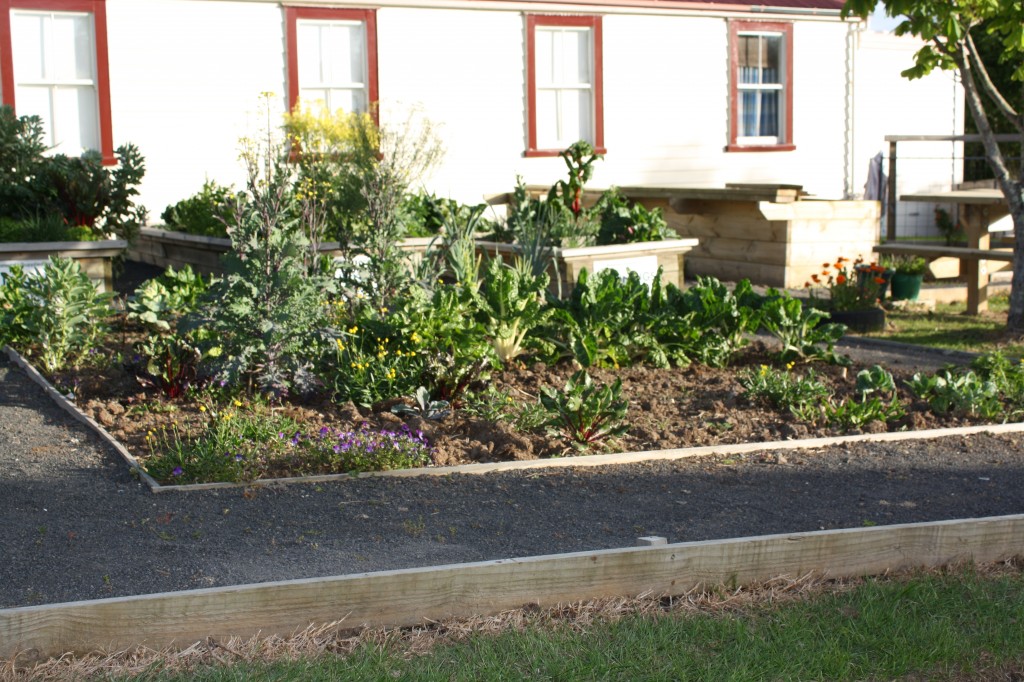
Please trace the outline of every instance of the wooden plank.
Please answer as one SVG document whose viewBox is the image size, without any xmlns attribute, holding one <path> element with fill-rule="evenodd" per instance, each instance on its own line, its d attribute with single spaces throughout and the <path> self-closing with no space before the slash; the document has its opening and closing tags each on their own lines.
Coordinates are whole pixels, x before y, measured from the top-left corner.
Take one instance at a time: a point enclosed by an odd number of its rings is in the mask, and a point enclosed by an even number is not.
<svg viewBox="0 0 1024 682">
<path fill-rule="evenodd" d="M 899 197 L 900 201 L 934 203 L 948 203 L 964 205 L 996 205 L 1005 203 L 1005 198 L 1000 190 L 988 188 L 977 188 L 948 191 L 906 194 Z"/>
<path fill-rule="evenodd" d="M 789 534 L 607 550 L 208 589 L 0 610 L 0 656 L 25 661 L 64 654 L 119 649 L 142 645 L 154 648 L 188 645 L 202 639 L 290 633 L 313 624 L 344 620 L 345 627 L 411 625 L 454 617 L 491 614 L 530 603 L 545 607 L 568 601 L 639 594 L 678 595 L 699 587 L 746 584 L 782 576 L 853 577 L 915 567 L 932 567 L 962 561 L 991 562 L 1024 552 L 1024 514 L 989 518 Z"/>
<path fill-rule="evenodd" d="M 904 243 L 886 243 L 877 245 L 872 249 L 878 254 L 891 254 L 918 255 L 928 258 L 953 257 L 962 260 L 988 260 L 1013 261 L 1013 251 L 1008 249 L 985 249 Z"/>
<path fill-rule="evenodd" d="M 781 203 L 789 203 L 797 201 L 798 197 L 793 190 L 770 187 L 752 187 L 722 188 L 700 187 L 665 187 L 661 188 L 641 187 L 620 187 L 621 194 L 631 199 L 661 198 L 676 199 L 701 199 L 717 201 L 744 202 L 756 202 L 763 201 Z"/>
</svg>

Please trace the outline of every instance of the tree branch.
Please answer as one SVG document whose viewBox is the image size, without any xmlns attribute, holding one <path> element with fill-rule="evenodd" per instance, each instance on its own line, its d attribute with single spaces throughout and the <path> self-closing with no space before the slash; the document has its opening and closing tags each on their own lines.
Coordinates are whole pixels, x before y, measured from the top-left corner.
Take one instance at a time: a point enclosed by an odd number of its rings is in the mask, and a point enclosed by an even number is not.
<svg viewBox="0 0 1024 682">
<path fill-rule="evenodd" d="M 1024 135 L 1024 124 L 1015 109 L 1003 96 L 992 81 L 986 67 L 981 59 L 969 30 L 966 35 L 969 59 L 983 90 L 995 104 L 998 110 Z"/>
</svg>

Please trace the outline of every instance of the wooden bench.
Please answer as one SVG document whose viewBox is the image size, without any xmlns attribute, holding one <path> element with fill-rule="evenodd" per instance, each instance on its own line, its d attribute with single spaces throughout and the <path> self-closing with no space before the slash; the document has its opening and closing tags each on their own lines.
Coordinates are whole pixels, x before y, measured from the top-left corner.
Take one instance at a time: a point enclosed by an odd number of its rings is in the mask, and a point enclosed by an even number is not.
<svg viewBox="0 0 1024 682">
<path fill-rule="evenodd" d="M 1013 254 L 1012 250 L 994 250 L 978 248 L 942 246 L 938 245 L 907 243 L 887 243 L 874 246 L 873 251 L 881 255 L 898 255 L 919 256 L 929 259 L 952 257 L 961 260 L 961 272 L 965 275 L 967 290 L 967 314 L 976 315 L 988 309 L 988 291 L 989 275 L 983 261 L 996 261 L 1013 262 Z"/>
</svg>

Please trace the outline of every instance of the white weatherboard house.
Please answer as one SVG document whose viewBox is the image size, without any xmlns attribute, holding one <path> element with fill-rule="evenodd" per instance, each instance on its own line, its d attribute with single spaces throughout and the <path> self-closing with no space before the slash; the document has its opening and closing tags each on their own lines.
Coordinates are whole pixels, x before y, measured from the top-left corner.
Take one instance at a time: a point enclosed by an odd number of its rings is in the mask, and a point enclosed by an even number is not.
<svg viewBox="0 0 1024 682">
<path fill-rule="evenodd" d="M 276 93 L 280 112 L 301 99 L 326 101 L 331 107 L 361 110 L 378 101 L 383 126 L 406 107 L 418 107 L 438 126 L 448 152 L 427 182 L 427 190 L 469 202 L 511 189 L 518 173 L 529 184 L 548 184 L 564 174 L 556 152 L 581 137 L 606 153 L 590 185 L 722 187 L 727 183 L 789 183 L 825 199 L 862 196 L 871 157 L 884 148 L 884 134 L 962 133 L 962 95 L 951 77 L 941 74 L 911 84 L 899 78 L 917 45 L 890 35 L 870 34 L 864 23 L 839 19 L 840 0 L 705 0 L 581 0 L 573 3 L 524 0 L 385 0 L 373 3 L 283 2 L 276 0 L 0 0 L 0 97 L 20 114 L 39 114 L 46 122 L 48 142 L 65 153 L 96 147 L 110 161 L 118 144 L 136 143 L 147 160 L 141 199 L 155 217 L 169 204 L 195 193 L 207 178 L 226 184 L 242 182 L 237 138 L 254 130 L 261 93 Z M 905 191 L 949 181 L 950 169 L 925 166 L 899 178 Z"/>
</svg>

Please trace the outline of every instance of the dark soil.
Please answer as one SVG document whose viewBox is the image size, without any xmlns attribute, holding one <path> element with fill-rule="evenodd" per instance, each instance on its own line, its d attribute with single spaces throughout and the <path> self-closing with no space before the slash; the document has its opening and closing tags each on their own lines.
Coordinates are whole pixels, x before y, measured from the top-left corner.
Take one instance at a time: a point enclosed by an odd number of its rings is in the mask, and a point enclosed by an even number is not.
<svg viewBox="0 0 1024 682">
<path fill-rule="evenodd" d="M 1024 513 L 1024 436 L 981 435 L 892 443 L 863 443 L 821 449 L 600 467 L 438 477 L 354 479 L 328 483 L 153 494 L 132 475 L 117 454 L 58 408 L 20 371 L 3 358 L 0 367 L 0 608 L 215 586 L 630 546 L 642 535 L 663 535 L 673 542 Z M 666 374 L 640 369 L 623 372 L 624 386 L 640 409 L 631 414 L 634 430 L 622 449 L 662 448 L 714 439 L 732 443 L 742 434 L 758 438 L 798 436 L 793 424 L 773 413 L 754 419 L 741 416 L 732 379 L 726 374 L 695 368 Z M 500 378 L 518 390 L 535 393 L 540 377 L 527 368 Z M 491 458 L 499 446 L 487 447 L 468 424 L 465 438 L 477 440 Z M 695 397 L 697 386 L 708 386 L 714 395 Z M 895 358 L 911 370 L 919 361 Z"/>
</svg>

